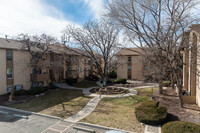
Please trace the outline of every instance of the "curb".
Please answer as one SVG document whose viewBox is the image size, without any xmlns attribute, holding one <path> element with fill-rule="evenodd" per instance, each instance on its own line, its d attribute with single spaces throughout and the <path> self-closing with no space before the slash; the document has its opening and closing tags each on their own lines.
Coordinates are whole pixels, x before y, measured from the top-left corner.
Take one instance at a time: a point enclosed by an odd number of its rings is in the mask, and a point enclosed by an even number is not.
<svg viewBox="0 0 200 133">
<path fill-rule="evenodd" d="M 133 132 L 119 129 L 110 127 L 103 126 L 95 124 L 93 124 L 82 122 L 78 122 L 75 124 L 80 124 L 85 126 L 89 126 L 88 125 L 95 128 L 99 128 L 99 127 L 105 130 L 113 130 L 122 131 L 126 133 L 135 133 L 137 132 Z"/>
<path fill-rule="evenodd" d="M 0 109 L 5 109 L 18 112 L 23 113 L 36 115 L 44 117 L 51 118 L 59 120 L 62 120 L 60 117 L 52 116 L 38 113 L 24 110 L 12 108 L 3 106 L 0 106 Z M 21 115 L 21 117 L 22 118 L 23 118 L 25 117 Z M 19 117 L 20 115 L 16 115 Z"/>
<path fill-rule="evenodd" d="M 144 133 L 161 133 L 161 126 L 160 125 L 156 126 L 149 125 L 145 125 L 145 129 Z M 149 132 L 148 127 L 153 128 L 157 128 L 159 130 L 155 131 L 150 131 Z"/>
</svg>

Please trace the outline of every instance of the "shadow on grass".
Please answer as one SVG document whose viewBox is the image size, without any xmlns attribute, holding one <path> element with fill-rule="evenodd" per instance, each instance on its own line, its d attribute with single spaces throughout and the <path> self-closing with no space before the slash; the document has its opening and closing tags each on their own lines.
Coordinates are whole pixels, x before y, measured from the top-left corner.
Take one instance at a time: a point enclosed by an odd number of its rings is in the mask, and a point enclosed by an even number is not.
<svg viewBox="0 0 200 133">
<path fill-rule="evenodd" d="M 77 106 L 82 106 L 88 103 L 83 102 L 83 99 L 89 99 L 89 97 L 83 95 L 81 90 L 53 90 L 48 92 L 44 96 L 40 96 L 33 99 L 25 103 L 15 104 L 9 106 L 11 107 L 26 110 L 34 112 L 39 112 L 45 110 L 45 109 L 53 107 L 60 104 L 61 107 L 63 103 L 64 107 L 66 103 L 70 104 L 70 106 L 74 104 Z M 78 99 L 75 102 L 69 103 L 74 100 L 72 99 Z"/>
</svg>

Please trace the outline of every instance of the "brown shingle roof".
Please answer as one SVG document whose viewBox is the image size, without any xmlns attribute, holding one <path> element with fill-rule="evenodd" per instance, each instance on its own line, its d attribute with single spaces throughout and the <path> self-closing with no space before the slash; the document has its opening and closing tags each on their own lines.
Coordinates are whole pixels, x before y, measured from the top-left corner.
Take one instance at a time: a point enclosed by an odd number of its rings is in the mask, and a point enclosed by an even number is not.
<svg viewBox="0 0 200 133">
<path fill-rule="evenodd" d="M 198 34 L 200 35 L 200 24 L 191 24 L 193 25 L 189 26 L 189 30 L 193 30 L 194 31 Z"/>
<path fill-rule="evenodd" d="M 119 52 L 118 51 L 116 55 L 119 56 L 136 56 L 144 54 L 144 51 L 140 48 L 125 48 L 121 49 Z"/>
<path fill-rule="evenodd" d="M 0 48 L 9 49 L 15 49 L 19 50 L 22 49 L 23 45 L 23 44 L 15 40 L 3 38 L 0 38 Z"/>
</svg>

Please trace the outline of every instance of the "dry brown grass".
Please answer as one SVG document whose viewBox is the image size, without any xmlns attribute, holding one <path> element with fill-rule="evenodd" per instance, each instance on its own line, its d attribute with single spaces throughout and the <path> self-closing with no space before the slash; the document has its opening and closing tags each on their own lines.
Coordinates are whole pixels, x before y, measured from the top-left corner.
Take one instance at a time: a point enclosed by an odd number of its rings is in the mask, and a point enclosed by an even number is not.
<svg viewBox="0 0 200 133">
<path fill-rule="evenodd" d="M 15 104 L 9 106 L 11 107 L 26 110 L 30 111 L 37 112 L 49 115 L 57 116 L 62 118 L 66 118 L 75 114 L 81 110 L 89 101 L 91 98 L 82 94 L 82 91 L 76 90 L 55 90 L 48 92 L 46 95 L 35 98 L 25 103 Z"/>
<path fill-rule="evenodd" d="M 135 97 L 119 98 L 106 98 L 102 99 L 95 110 L 87 117 L 82 120 L 81 121 L 89 123 L 101 125 L 116 128 L 130 131 L 139 132 L 143 132 L 144 130 L 144 126 L 141 125 L 137 120 L 134 113 L 136 104 L 142 101 L 148 100 L 149 98 L 150 97 L 133 96 Z"/>
</svg>

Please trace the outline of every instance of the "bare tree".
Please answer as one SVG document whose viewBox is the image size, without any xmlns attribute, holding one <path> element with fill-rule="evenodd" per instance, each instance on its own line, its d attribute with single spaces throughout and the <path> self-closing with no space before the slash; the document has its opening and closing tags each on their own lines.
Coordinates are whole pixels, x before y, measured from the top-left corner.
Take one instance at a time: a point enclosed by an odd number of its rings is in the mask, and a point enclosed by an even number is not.
<svg viewBox="0 0 200 133">
<path fill-rule="evenodd" d="M 119 29 L 114 25 L 110 22 L 106 20 L 102 20 L 99 22 L 90 21 L 80 27 L 76 27 L 72 25 L 68 25 L 65 31 L 73 40 L 71 41 L 75 41 L 73 43 L 77 49 L 72 51 L 82 56 L 87 57 L 90 61 L 90 63 L 94 65 L 97 70 L 98 71 L 93 71 L 101 77 L 105 84 L 106 85 L 108 74 L 108 72 L 110 65 L 111 60 L 114 58 L 114 54 L 116 53 L 119 43 L 118 44 L 118 39 Z"/>
<path fill-rule="evenodd" d="M 177 84 L 179 92 L 180 106 L 182 107 L 181 91 L 182 85 L 182 66 L 184 63 L 182 59 L 181 50 L 187 46 L 181 44 L 181 40 L 184 40 L 183 36 L 182 36 L 189 24 L 195 23 L 195 20 L 192 16 L 191 11 L 198 2 L 194 0 L 112 0 L 108 2 L 108 8 L 109 10 L 108 15 L 118 25 L 123 28 L 130 41 L 136 46 L 146 51 L 148 50 L 151 55 L 149 59 L 157 70 L 156 74 L 158 75 L 159 81 L 159 93 L 163 92 L 162 91 L 162 84 L 163 74 L 167 72 L 172 74 L 176 79 Z"/>
<path fill-rule="evenodd" d="M 37 75 L 39 67 L 49 67 L 50 64 L 43 62 L 42 58 L 46 58 L 46 56 L 48 52 L 50 45 L 54 44 L 56 40 L 54 37 L 49 36 L 45 34 L 39 35 L 41 36 L 35 35 L 21 34 L 16 38 L 23 44 L 22 50 L 27 50 L 29 52 L 30 56 L 30 65 L 29 63 L 27 67 L 31 67 L 33 71 L 33 74 L 31 80 L 32 80 L 32 84 L 36 82 Z"/>
</svg>

